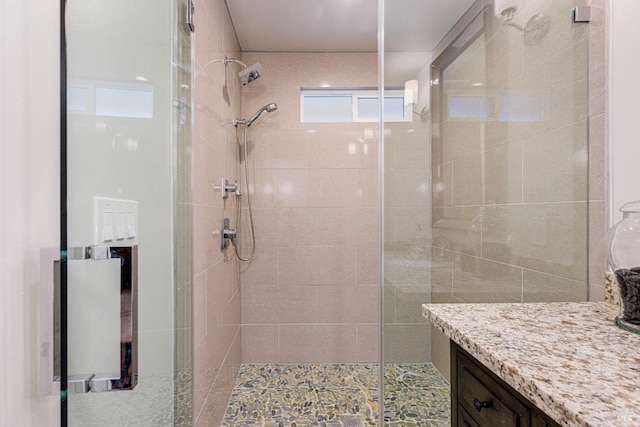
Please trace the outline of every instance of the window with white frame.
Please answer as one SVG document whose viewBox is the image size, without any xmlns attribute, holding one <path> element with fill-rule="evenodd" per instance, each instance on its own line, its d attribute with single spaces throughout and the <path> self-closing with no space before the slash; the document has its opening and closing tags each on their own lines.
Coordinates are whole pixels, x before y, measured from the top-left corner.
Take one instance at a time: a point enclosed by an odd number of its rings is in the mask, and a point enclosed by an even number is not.
<svg viewBox="0 0 640 427">
<path fill-rule="evenodd" d="M 329 89 L 319 88 L 302 88 L 300 94 L 301 122 L 329 123 L 344 122 L 376 122 L 379 118 L 379 91 L 374 88 L 333 88 Z M 401 89 L 387 89 L 384 94 L 384 113 L 385 121 L 399 122 L 412 120 L 413 104 L 405 102 L 405 92 Z"/>
</svg>

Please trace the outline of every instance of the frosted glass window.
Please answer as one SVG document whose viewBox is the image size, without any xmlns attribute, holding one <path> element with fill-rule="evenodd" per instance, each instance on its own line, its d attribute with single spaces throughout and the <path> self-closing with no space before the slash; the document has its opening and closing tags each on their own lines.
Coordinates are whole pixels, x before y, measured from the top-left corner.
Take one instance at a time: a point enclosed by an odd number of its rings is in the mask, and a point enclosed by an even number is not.
<svg viewBox="0 0 640 427">
<path fill-rule="evenodd" d="M 449 97 L 448 102 L 449 118 L 456 119 L 479 119 L 491 117 L 493 111 L 491 99 L 486 97 Z"/>
<path fill-rule="evenodd" d="M 332 89 L 329 94 L 321 89 L 301 89 L 301 122 L 372 122 L 379 119 L 379 92 L 375 89 L 361 88 L 363 89 Z M 385 97 L 384 104 L 386 121 L 410 121 L 412 117 L 411 106 L 405 106 L 404 90 L 392 90 L 385 90 Z"/>
<path fill-rule="evenodd" d="M 348 95 L 305 95 L 303 98 L 303 122 L 352 122 L 352 94 Z"/>
<path fill-rule="evenodd" d="M 384 97 L 384 112 L 385 120 L 394 120 L 403 119 L 405 116 L 405 112 L 404 97 Z"/>
<path fill-rule="evenodd" d="M 542 97 L 535 95 L 511 95 L 500 97 L 500 112 L 499 117 L 501 122 L 530 122 L 541 121 L 543 117 L 544 106 Z"/>
<path fill-rule="evenodd" d="M 359 118 L 366 119 L 377 119 L 379 116 L 379 100 L 377 97 L 373 98 L 362 98 L 358 98 L 358 112 Z"/>
<path fill-rule="evenodd" d="M 153 89 L 131 88 L 96 87 L 96 115 L 103 116 L 141 118 L 153 118 Z"/>
<path fill-rule="evenodd" d="M 379 99 L 376 97 L 360 97 L 358 100 L 358 119 L 378 119 L 379 115 Z M 386 120 L 395 120 L 404 118 L 405 114 L 404 97 L 385 97 L 384 102 L 384 114 Z"/>
</svg>

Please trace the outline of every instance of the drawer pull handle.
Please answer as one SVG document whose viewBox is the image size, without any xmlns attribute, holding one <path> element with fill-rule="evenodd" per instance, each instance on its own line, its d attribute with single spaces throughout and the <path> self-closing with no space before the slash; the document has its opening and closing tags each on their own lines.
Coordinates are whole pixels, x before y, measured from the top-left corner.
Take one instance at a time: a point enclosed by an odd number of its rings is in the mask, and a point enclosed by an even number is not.
<svg viewBox="0 0 640 427">
<path fill-rule="evenodd" d="M 476 398 L 473 399 L 473 404 L 476 410 L 479 412 L 484 408 L 489 408 L 493 407 L 494 403 L 491 401 L 480 401 Z"/>
</svg>

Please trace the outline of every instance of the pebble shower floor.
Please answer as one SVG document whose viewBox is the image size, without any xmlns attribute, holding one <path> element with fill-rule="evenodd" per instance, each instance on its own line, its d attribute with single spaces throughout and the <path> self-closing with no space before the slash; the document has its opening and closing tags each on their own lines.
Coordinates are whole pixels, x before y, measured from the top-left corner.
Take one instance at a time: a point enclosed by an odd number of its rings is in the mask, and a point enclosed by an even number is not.
<svg viewBox="0 0 640 427">
<path fill-rule="evenodd" d="M 222 426 L 309 427 L 313 426 L 330 427 L 344 427 L 342 415 L 358 415 L 364 426 L 378 426 L 378 364 L 247 364 L 242 366 L 226 411 Z M 432 364 L 385 364 L 385 405 L 384 410 L 385 426 L 396 427 L 450 427 L 449 384 Z"/>
</svg>

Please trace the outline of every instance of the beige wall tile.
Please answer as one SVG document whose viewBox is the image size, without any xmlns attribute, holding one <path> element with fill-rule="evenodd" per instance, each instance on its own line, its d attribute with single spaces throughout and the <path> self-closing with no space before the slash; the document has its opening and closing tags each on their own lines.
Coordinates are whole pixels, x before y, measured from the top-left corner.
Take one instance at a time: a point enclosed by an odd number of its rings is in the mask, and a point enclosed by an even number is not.
<svg viewBox="0 0 640 427">
<path fill-rule="evenodd" d="M 428 206 L 431 195 L 430 180 L 430 171 L 425 168 L 421 169 L 394 169 L 388 170 L 385 176 L 385 206 L 406 207 L 418 206 L 426 208 Z"/>
<path fill-rule="evenodd" d="M 430 338 L 430 328 L 428 323 L 422 324 L 384 324 L 384 363 L 421 363 L 430 361 L 431 357 Z"/>
<path fill-rule="evenodd" d="M 476 155 L 458 160 L 453 163 L 453 176 L 452 183 L 453 205 L 481 205 L 483 201 L 482 174 L 482 159 L 481 155 Z"/>
<path fill-rule="evenodd" d="M 522 302 L 522 269 L 486 260 L 473 256 L 454 254 L 453 267 L 453 296 L 458 298 L 462 301 L 475 303 L 484 302 Z"/>
<path fill-rule="evenodd" d="M 480 138 L 482 134 L 481 125 L 480 121 L 460 120 L 447 120 L 441 126 L 442 136 L 442 140 L 447 142 L 440 142 L 442 153 L 441 161 L 446 163 L 462 159 L 481 152 Z"/>
<path fill-rule="evenodd" d="M 600 25 L 604 24 L 601 17 L 604 13 L 598 13 L 594 7 L 596 19 L 589 24 L 591 28 L 589 32 L 589 113 L 591 117 L 606 113 L 607 109 L 606 105 L 607 101 L 607 29 L 603 27 L 597 28 L 598 24 L 597 20 L 600 19 Z"/>
<path fill-rule="evenodd" d="M 406 323 L 423 324 L 427 322 L 422 315 L 422 304 L 429 303 L 431 299 L 431 283 L 425 283 L 418 285 L 402 285 L 396 286 L 396 323 Z"/>
<path fill-rule="evenodd" d="M 337 325 L 280 325 L 280 363 L 332 363 L 353 362 L 357 360 L 357 336 L 356 325 L 335 324 Z"/>
<path fill-rule="evenodd" d="M 317 233 L 318 226 L 317 223 L 317 210 L 308 208 L 272 208 L 262 209 L 254 208 L 253 212 L 256 243 L 257 247 L 265 247 L 269 245 L 279 246 L 305 246 L 314 245 L 318 242 Z"/>
<path fill-rule="evenodd" d="M 326 286 L 318 287 L 317 291 L 318 313 L 318 323 L 332 323 L 355 324 L 367 323 L 378 324 L 380 316 L 379 304 L 380 296 L 379 288 L 376 284 L 367 286 Z"/>
<path fill-rule="evenodd" d="M 318 137 L 316 132 L 312 132 L 304 129 L 280 129 L 253 131 L 253 125 L 247 136 L 249 146 L 250 164 L 259 169 L 304 169 L 309 168 L 313 159 L 313 155 Z M 269 120 L 276 118 L 268 116 Z"/>
<path fill-rule="evenodd" d="M 385 262 L 384 266 L 385 282 L 391 284 L 398 286 L 409 285 L 423 285 L 431 282 L 431 264 L 427 256 L 428 252 L 426 247 L 409 246 L 411 247 L 398 248 L 392 252 L 388 250 L 385 253 Z"/>
<path fill-rule="evenodd" d="M 573 125 L 543 133 L 527 139 L 523 143 L 524 158 L 523 165 L 523 198 L 525 203 L 560 201 L 584 201 L 588 198 L 587 188 L 588 138 L 586 121 L 582 121 Z"/>
<path fill-rule="evenodd" d="M 279 325 L 242 325 L 242 363 L 268 363 L 278 359 L 279 353 Z"/>
<path fill-rule="evenodd" d="M 385 208 L 385 215 L 389 215 L 389 211 L 393 211 L 397 220 L 395 224 L 395 240 L 386 240 L 384 242 L 406 244 L 408 243 L 420 247 L 428 245 L 432 238 L 431 223 L 431 210 L 429 205 L 424 206 L 395 208 Z"/>
<path fill-rule="evenodd" d="M 589 201 L 605 200 L 605 185 L 606 181 L 605 172 L 606 168 L 605 163 L 606 121 L 606 114 L 599 115 L 590 117 L 589 124 Z"/>
<path fill-rule="evenodd" d="M 383 302 L 384 306 L 383 313 L 383 321 L 385 324 L 390 323 L 396 323 L 396 286 L 385 283 L 383 288 L 384 296 Z"/>
<path fill-rule="evenodd" d="M 385 144 L 388 144 L 390 138 L 392 143 L 397 139 L 396 149 L 393 157 L 389 159 L 385 158 L 385 162 L 395 168 L 418 169 L 428 169 L 431 163 L 430 140 L 429 142 L 430 134 L 428 129 L 417 128 L 413 123 L 403 126 L 403 128 L 393 132 L 389 137 L 385 136 Z"/>
<path fill-rule="evenodd" d="M 217 221 L 215 208 L 204 206 L 194 206 L 194 235 L 198 237 L 194 239 L 194 272 L 197 274 L 205 270 L 211 265 L 222 258 L 219 248 L 218 236 L 211 235 L 215 228 L 213 226 Z"/>
<path fill-rule="evenodd" d="M 193 316 L 194 338 L 194 346 L 200 345 L 204 339 L 207 329 L 207 294 L 206 273 L 202 273 L 194 277 L 193 296 Z"/>
<path fill-rule="evenodd" d="M 242 263 L 240 267 L 241 275 L 241 284 L 243 289 L 255 286 L 273 286 L 277 284 L 277 252 L 264 247 L 257 247 L 253 259 L 247 263 Z"/>
<path fill-rule="evenodd" d="M 431 329 L 431 360 L 442 375 L 450 381 L 450 339 L 436 328 L 432 326 Z"/>
<path fill-rule="evenodd" d="M 264 76 L 242 90 L 242 117 L 248 117 L 268 102 L 278 102 L 278 110 L 263 117 L 249 129 L 250 166 L 256 176 L 252 202 L 255 209 L 258 251 L 250 266 L 242 266 L 242 321 L 244 325 L 269 323 L 280 328 L 280 352 L 261 358 L 254 354 L 252 360 L 287 362 L 356 360 L 358 356 L 356 341 L 348 346 L 338 331 L 349 331 L 355 341 L 356 322 L 369 321 L 368 316 L 379 316 L 378 299 L 373 297 L 379 282 L 379 195 L 377 124 L 348 124 L 300 123 L 300 87 L 312 87 L 327 83 L 339 86 L 375 86 L 377 82 L 377 54 L 254 53 L 243 54 L 243 61 L 247 63 L 261 62 Z M 309 350 L 295 345 L 290 337 L 300 326 L 311 336 L 305 338 L 315 342 Z M 356 295 L 367 298 L 353 311 L 334 310 L 346 301 L 356 300 Z M 323 317 L 321 322 L 344 322 L 335 328 L 317 325 L 315 316 Z M 289 316 L 292 294 L 296 301 L 294 312 L 300 307 L 304 312 Z M 329 339 L 332 344 L 316 350 L 316 342 Z"/>
<path fill-rule="evenodd" d="M 277 205 L 280 207 L 286 207 L 290 208 L 297 207 L 316 207 L 316 196 L 318 192 L 318 184 L 312 175 L 313 172 L 307 169 L 287 169 L 277 171 Z"/>
<path fill-rule="evenodd" d="M 379 225 L 378 208 L 322 208 L 316 210 L 318 217 L 318 235 L 317 244 L 330 246 L 347 245 L 374 245 L 378 243 L 378 231 Z"/>
<path fill-rule="evenodd" d="M 357 253 L 356 256 L 356 284 L 380 284 L 380 264 L 381 260 L 380 253 L 380 247 L 378 243 L 374 245 L 360 246 L 356 248 Z"/>
<path fill-rule="evenodd" d="M 242 308 L 242 321 L 244 325 L 253 324 L 259 324 L 316 323 L 318 318 L 317 291 L 314 287 L 306 286 L 261 286 L 243 289 Z"/>
<path fill-rule="evenodd" d="M 380 361 L 380 324 L 360 324 L 356 326 L 357 332 L 357 357 L 356 359 L 357 363 L 375 363 Z"/>
<path fill-rule="evenodd" d="M 607 229 L 606 222 L 606 203 L 602 201 L 594 201 L 589 203 L 589 246 L 588 255 L 589 259 L 588 263 L 589 271 L 588 284 L 598 286 L 603 286 L 605 282 L 605 274 L 607 267 L 605 238 Z M 593 301 L 598 301 L 597 296 L 590 293 L 588 298 Z"/>
<path fill-rule="evenodd" d="M 234 130 L 226 128 L 223 123 L 239 115 L 239 87 L 236 83 L 237 71 L 231 72 L 221 62 L 225 50 L 231 56 L 239 56 L 239 52 L 232 52 L 237 46 L 224 1 L 220 0 L 200 1 L 196 0 L 196 23 L 197 31 L 193 38 L 196 70 L 194 85 L 194 103 L 193 190 L 194 194 L 193 217 L 193 269 L 197 279 L 194 283 L 194 322 L 198 330 L 194 331 L 195 347 L 193 363 L 194 375 L 194 414 L 200 414 L 197 425 L 203 425 L 205 419 L 209 421 L 221 419 L 230 391 L 228 376 L 235 379 L 234 365 L 240 364 L 241 350 L 241 337 L 239 333 L 240 315 L 240 296 L 238 292 L 237 261 L 223 262 L 223 255 L 219 249 L 219 237 L 211 233 L 216 230 L 220 216 L 230 216 L 233 222 L 235 210 L 231 203 L 223 203 L 219 192 L 214 192 L 213 185 L 220 185 L 221 178 L 238 179 L 238 153 Z"/>
<path fill-rule="evenodd" d="M 583 281 L 576 281 L 562 278 L 528 270 L 524 270 L 523 275 L 523 287 L 524 291 L 523 298 L 524 302 L 566 301 L 585 301 L 587 298 L 587 289 Z"/>
<path fill-rule="evenodd" d="M 522 201 L 522 187 L 523 183 L 522 172 L 523 155 L 522 154 L 522 144 L 518 142 L 501 146 L 497 148 L 484 152 L 484 180 L 485 204 L 496 204 L 519 203 Z"/>
<path fill-rule="evenodd" d="M 450 302 L 453 294 L 453 252 L 442 248 L 443 247 L 433 247 L 432 252 L 432 260 L 433 266 L 431 271 L 432 283 L 432 290 L 431 301 L 435 303 L 444 302 Z"/>
<path fill-rule="evenodd" d="M 222 316 L 223 332 L 223 344 L 224 348 L 231 348 L 235 339 L 240 334 L 241 318 L 241 307 L 240 294 L 239 292 L 235 292 L 224 308 Z"/>
<path fill-rule="evenodd" d="M 253 207 L 260 208 L 268 208 L 277 207 L 279 202 L 279 194 L 278 179 L 279 171 L 267 169 L 258 169 L 253 171 L 253 180 L 249 187 L 249 190 L 251 194 L 251 202 Z M 287 198 L 293 198 L 292 194 L 288 194 Z M 294 190 L 286 190 L 290 192 Z"/>
<path fill-rule="evenodd" d="M 333 125 L 329 127 L 317 127 L 314 132 L 315 137 L 311 145 L 311 156 L 310 167 L 322 169 L 363 168 L 378 169 L 378 146 L 376 124 L 353 124 L 347 123 L 337 126 Z M 375 138 L 368 138 L 372 132 Z"/>
<path fill-rule="evenodd" d="M 482 232 L 483 237 L 482 256 L 490 259 L 575 280 L 586 280 L 587 229 L 586 218 L 586 203 L 578 202 L 485 207 L 483 211 Z M 562 240 L 556 237 L 563 236 Z"/>
<path fill-rule="evenodd" d="M 339 246 L 335 247 L 282 247 L 277 249 L 278 257 L 278 284 L 283 285 L 336 285 L 341 284 L 348 285 L 356 283 L 356 248 L 351 246 Z"/>
</svg>

